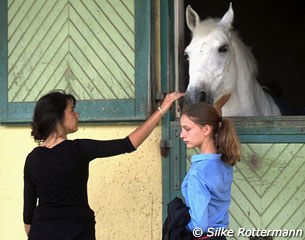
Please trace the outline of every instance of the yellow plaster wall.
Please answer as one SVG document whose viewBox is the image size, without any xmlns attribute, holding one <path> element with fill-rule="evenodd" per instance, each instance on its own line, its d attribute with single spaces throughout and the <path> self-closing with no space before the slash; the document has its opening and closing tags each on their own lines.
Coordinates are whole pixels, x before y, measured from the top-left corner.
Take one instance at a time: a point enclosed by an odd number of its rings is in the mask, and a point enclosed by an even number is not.
<svg viewBox="0 0 305 240">
<path fill-rule="evenodd" d="M 161 239 L 162 220 L 161 211 L 162 205 L 161 166 L 162 168 L 159 146 L 161 135 L 161 128 L 157 127 L 150 137 L 135 152 L 114 157 L 94 160 L 90 166 L 89 191 L 89 202 L 96 215 L 96 233 L 97 239 L 109 239 L 113 240 L 120 239 L 133 239 L 156 240 Z M 19 240 L 26 239 L 22 221 L 23 201 L 23 167 L 26 156 L 36 145 L 30 135 L 30 127 L 24 126 L 0 126 L 0 221 L 0 240 Z M 81 125 L 78 132 L 70 135 L 68 139 L 83 138 L 106 139 L 125 137 L 137 126 L 133 125 L 123 125 L 107 126 L 97 125 L 91 126 Z"/>
</svg>

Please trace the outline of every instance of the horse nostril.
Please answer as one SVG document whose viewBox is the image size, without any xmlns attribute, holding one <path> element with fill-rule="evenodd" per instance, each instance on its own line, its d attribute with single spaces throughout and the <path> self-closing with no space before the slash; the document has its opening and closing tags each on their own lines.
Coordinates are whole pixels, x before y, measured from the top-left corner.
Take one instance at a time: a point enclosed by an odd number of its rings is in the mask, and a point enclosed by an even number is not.
<svg viewBox="0 0 305 240">
<path fill-rule="evenodd" d="M 198 98 L 199 102 L 204 102 L 209 104 L 213 104 L 214 100 L 212 96 L 209 92 L 205 92 L 203 91 L 199 93 L 199 97 Z"/>
<path fill-rule="evenodd" d="M 203 90 L 202 92 L 200 92 L 199 98 L 199 102 L 205 102 L 206 100 L 206 94 Z"/>
<path fill-rule="evenodd" d="M 192 104 L 200 102 L 205 102 L 206 100 L 206 94 L 205 92 L 195 91 L 191 90 L 193 91 L 186 91 L 185 100 L 185 102 L 188 106 L 188 104 Z"/>
</svg>

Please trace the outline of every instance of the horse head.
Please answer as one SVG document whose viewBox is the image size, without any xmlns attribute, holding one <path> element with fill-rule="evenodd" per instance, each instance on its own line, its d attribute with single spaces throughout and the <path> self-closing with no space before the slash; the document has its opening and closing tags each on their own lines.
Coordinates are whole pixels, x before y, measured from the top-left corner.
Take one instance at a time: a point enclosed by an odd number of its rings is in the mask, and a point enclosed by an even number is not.
<svg viewBox="0 0 305 240">
<path fill-rule="evenodd" d="M 186 20 L 188 28 L 191 30 L 193 36 L 190 44 L 186 47 L 185 52 L 189 61 L 189 83 L 186 92 L 186 103 L 189 104 L 201 101 L 202 100 L 208 103 L 212 104 L 224 96 L 230 95 L 236 87 L 236 70 L 234 58 L 234 50 L 231 41 L 232 36 L 230 32 L 234 15 L 231 3 L 228 10 L 221 19 L 208 19 L 201 21 L 197 13 L 189 5 L 186 9 Z"/>
<path fill-rule="evenodd" d="M 256 79 L 257 71 L 257 66 L 256 61 L 250 49 L 239 39 L 238 35 L 232 28 L 234 14 L 231 3 L 229 8 L 221 19 L 213 18 L 209 18 L 201 21 L 198 14 L 189 6 L 186 9 L 186 19 L 187 25 L 192 33 L 192 39 L 189 45 L 185 48 L 185 53 L 188 57 L 189 63 L 189 83 L 186 92 L 185 98 L 186 104 L 191 104 L 202 100 L 217 107 L 226 116 L 257 116 L 280 115 L 279 109 L 271 97 L 262 88 Z"/>
</svg>

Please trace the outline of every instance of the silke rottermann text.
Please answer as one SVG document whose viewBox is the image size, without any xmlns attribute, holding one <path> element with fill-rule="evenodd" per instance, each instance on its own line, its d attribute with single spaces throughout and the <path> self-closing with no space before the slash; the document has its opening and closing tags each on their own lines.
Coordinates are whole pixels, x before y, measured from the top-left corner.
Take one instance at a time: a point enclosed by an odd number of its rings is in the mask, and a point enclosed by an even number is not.
<svg viewBox="0 0 305 240">
<path fill-rule="evenodd" d="M 274 237 L 302 237 L 303 235 L 303 230 L 299 229 L 288 230 L 286 229 L 280 229 L 270 230 L 257 228 L 249 229 L 243 228 L 239 228 L 237 232 L 231 229 L 218 228 L 220 229 L 209 228 L 207 234 L 207 236 L 221 236 L 232 237 L 237 234 L 238 237 L 265 237 L 269 236 Z"/>
</svg>

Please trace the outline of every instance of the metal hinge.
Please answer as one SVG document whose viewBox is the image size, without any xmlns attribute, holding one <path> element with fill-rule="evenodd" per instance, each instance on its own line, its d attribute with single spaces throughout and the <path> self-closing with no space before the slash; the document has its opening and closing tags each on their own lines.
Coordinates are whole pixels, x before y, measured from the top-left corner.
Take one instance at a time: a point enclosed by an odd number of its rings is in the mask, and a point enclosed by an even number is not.
<svg viewBox="0 0 305 240">
<path fill-rule="evenodd" d="M 160 147 L 161 156 L 166 157 L 168 154 L 169 149 L 172 147 L 171 141 L 167 140 L 161 140 Z"/>
</svg>

